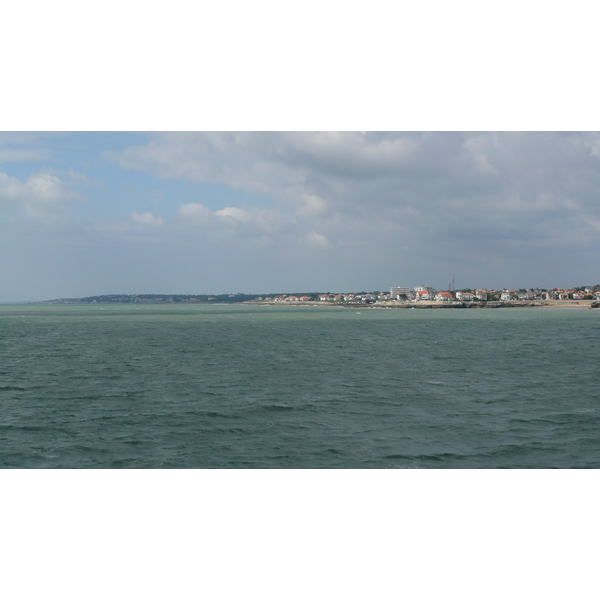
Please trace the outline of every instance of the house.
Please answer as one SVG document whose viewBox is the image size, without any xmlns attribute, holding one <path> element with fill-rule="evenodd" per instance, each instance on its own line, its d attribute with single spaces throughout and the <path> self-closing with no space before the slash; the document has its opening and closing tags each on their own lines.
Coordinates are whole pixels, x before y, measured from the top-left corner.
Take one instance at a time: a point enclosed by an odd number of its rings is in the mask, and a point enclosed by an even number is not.
<svg viewBox="0 0 600 600">
<path fill-rule="evenodd" d="M 439 293 L 435 295 L 434 300 L 437 301 L 444 301 L 448 302 L 453 300 L 453 297 L 451 293 L 447 292 L 439 292 Z"/>
<path fill-rule="evenodd" d="M 429 295 L 432 299 L 435 293 L 435 289 L 429 286 L 420 285 L 422 286 L 418 286 L 414 287 L 414 292 L 418 293 L 419 292 L 427 292 Z"/>
<path fill-rule="evenodd" d="M 549 300 L 550 299 L 555 300 L 560 298 L 560 294 L 565 292 L 562 288 L 552 288 L 552 289 L 548 291 Z"/>
<path fill-rule="evenodd" d="M 456 294 L 456 299 L 460 301 L 472 301 L 474 297 L 474 294 L 469 292 L 463 292 L 457 291 Z"/>
<path fill-rule="evenodd" d="M 420 290 L 416 290 L 416 296 L 415 300 L 420 301 L 428 300 L 430 299 L 430 295 L 428 291 Z"/>
<path fill-rule="evenodd" d="M 477 289 L 475 293 L 475 295 L 479 300 L 483 301 L 487 301 L 488 297 L 488 295 L 487 290 L 481 289 Z"/>
</svg>

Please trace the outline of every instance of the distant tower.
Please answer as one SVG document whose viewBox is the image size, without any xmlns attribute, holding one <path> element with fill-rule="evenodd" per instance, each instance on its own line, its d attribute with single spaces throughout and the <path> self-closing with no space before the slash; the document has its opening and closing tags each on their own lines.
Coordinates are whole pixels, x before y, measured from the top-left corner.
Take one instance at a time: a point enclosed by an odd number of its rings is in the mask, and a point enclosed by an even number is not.
<svg viewBox="0 0 600 600">
<path fill-rule="evenodd" d="M 452 291 L 456 290 L 455 289 L 454 273 L 453 272 L 452 281 Z"/>
</svg>

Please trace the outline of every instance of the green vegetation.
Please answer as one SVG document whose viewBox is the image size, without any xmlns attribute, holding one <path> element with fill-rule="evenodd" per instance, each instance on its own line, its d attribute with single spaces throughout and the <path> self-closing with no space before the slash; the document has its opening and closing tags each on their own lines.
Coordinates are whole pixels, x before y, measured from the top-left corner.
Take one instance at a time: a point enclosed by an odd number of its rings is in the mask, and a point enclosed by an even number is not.
<svg viewBox="0 0 600 600">
<path fill-rule="evenodd" d="M 207 294 L 198 295 L 182 294 L 145 294 L 123 295 L 103 295 L 78 298 L 61 299 L 49 301 L 51 303 L 72 304 L 119 303 L 171 303 L 186 304 L 209 303 L 239 303 L 260 298 L 266 299 L 276 296 L 272 295 L 247 294 L 240 293 L 236 294 L 219 294 L 215 295 Z"/>
</svg>

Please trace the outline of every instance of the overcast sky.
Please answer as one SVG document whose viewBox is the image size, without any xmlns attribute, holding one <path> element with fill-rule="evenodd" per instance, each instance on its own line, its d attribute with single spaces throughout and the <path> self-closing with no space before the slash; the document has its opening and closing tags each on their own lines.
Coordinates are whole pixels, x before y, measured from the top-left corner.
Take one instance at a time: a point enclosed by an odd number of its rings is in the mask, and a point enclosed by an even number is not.
<svg viewBox="0 0 600 600">
<path fill-rule="evenodd" d="M 395 285 L 446 287 L 454 274 L 457 287 L 558 287 L 600 283 L 600 136 L 589 133 L 289 133 L 14 133 L 0 134 L 0 301 L 38 300 L 115 293 L 249 293 L 382 290 Z"/>
</svg>

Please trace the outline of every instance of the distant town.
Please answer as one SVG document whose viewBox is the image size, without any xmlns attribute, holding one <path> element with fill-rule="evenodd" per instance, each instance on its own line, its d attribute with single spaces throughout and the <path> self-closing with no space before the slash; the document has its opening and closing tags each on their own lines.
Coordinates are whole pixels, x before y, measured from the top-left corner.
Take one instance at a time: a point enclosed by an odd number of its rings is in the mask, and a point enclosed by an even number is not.
<svg viewBox="0 0 600 600">
<path fill-rule="evenodd" d="M 135 303 L 197 304 L 201 303 L 216 304 L 248 303 L 259 304 L 311 304 L 351 306 L 410 307 L 470 307 L 535 306 L 554 305 L 558 303 L 591 303 L 595 307 L 600 299 L 600 283 L 599 285 L 574 287 L 570 289 L 555 288 L 549 289 L 531 288 L 492 290 L 482 289 L 440 290 L 424 285 L 411 288 L 402 286 L 391 287 L 389 291 L 355 292 L 337 293 L 325 292 L 278 294 L 246 294 L 242 293 L 213 295 L 175 294 L 146 294 L 106 295 L 50 300 L 42 303 L 60 304 Z"/>
<path fill-rule="evenodd" d="M 391 288 L 389 293 L 374 292 L 353 294 L 320 294 L 316 299 L 321 302 L 367 303 L 387 303 L 391 302 L 400 303 L 433 302 L 451 303 L 480 302 L 544 301 L 555 300 L 591 300 L 600 299 L 600 285 L 589 287 L 579 287 L 567 290 L 561 288 L 545 289 L 494 290 L 478 289 L 467 289 L 452 291 L 437 290 L 428 286 L 418 286 L 413 288 L 397 286 Z M 291 296 L 284 295 L 273 298 L 277 302 L 295 302 L 312 300 L 307 296 Z"/>
</svg>

